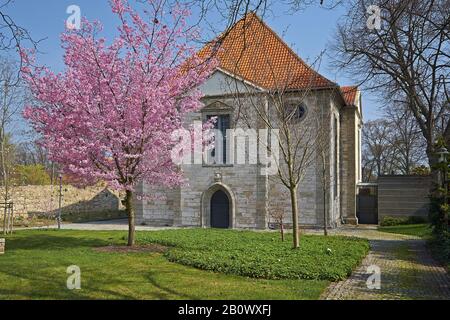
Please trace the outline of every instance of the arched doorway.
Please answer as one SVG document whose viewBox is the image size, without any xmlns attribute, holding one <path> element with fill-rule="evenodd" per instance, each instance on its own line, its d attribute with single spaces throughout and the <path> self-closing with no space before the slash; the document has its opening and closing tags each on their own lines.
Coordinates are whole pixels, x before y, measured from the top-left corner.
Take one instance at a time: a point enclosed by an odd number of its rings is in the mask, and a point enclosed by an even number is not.
<svg viewBox="0 0 450 320">
<path fill-rule="evenodd" d="M 212 228 L 230 228 L 230 201 L 226 193 L 222 190 L 218 190 L 211 196 L 210 206 L 210 210 L 211 214 L 210 219 L 210 224 Z"/>
</svg>

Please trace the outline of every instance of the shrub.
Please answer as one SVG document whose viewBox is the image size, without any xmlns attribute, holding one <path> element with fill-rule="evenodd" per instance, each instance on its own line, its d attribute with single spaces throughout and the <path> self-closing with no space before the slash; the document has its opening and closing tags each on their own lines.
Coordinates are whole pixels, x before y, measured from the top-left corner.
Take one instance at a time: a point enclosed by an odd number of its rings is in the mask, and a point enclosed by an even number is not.
<svg viewBox="0 0 450 320">
<path fill-rule="evenodd" d="M 433 191 L 430 196 L 430 201 L 431 203 L 429 216 L 433 231 L 432 238 L 429 242 L 433 255 L 439 260 L 448 266 L 450 263 L 450 225 L 449 223 L 450 207 L 449 201 L 450 197 L 450 187 L 449 183 L 450 179 L 450 172 L 448 169 L 450 165 L 450 159 L 447 157 L 447 161 L 435 163 L 432 168 L 437 172 L 439 172 L 440 178 Z M 436 145 L 436 149 L 444 146 L 445 144 L 441 136 Z"/>
<path fill-rule="evenodd" d="M 275 279 L 311 279 L 335 281 L 345 279 L 368 253 L 369 245 L 367 239 L 331 236 L 333 237 L 302 235 L 299 249 L 293 249 L 290 241 L 280 242 L 278 233 L 208 229 L 188 229 L 186 230 L 168 230 L 142 233 L 138 233 L 138 241 L 142 243 L 154 243 L 172 247 L 165 254 L 169 261 L 175 262 L 205 270 L 256 278 Z M 291 238 L 293 234 L 287 234 L 286 238 Z"/>
<path fill-rule="evenodd" d="M 439 237 L 450 230 L 448 230 L 448 225 L 446 225 L 446 217 L 448 217 L 450 213 L 450 207 L 444 200 L 445 198 L 442 193 L 440 194 L 435 194 L 430 197 L 431 200 L 430 213 L 429 215 L 431 223 L 433 227 L 433 233 Z"/>
<path fill-rule="evenodd" d="M 385 216 L 380 223 L 381 226 L 395 226 L 402 225 L 417 224 L 421 224 L 426 222 L 426 219 L 422 217 L 416 216 L 403 217 L 399 217 Z"/>
<path fill-rule="evenodd" d="M 19 185 L 25 184 L 26 185 L 46 185 L 50 184 L 50 176 L 46 171 L 43 165 L 37 164 L 39 165 L 16 165 L 16 173 L 13 178 L 14 182 Z"/>
</svg>

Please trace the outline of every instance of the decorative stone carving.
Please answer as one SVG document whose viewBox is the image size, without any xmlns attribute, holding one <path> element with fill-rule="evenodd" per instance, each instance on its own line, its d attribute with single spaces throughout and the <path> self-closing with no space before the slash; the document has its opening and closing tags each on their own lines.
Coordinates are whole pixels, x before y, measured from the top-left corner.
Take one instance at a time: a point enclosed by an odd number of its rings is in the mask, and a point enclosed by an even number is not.
<svg viewBox="0 0 450 320">
<path fill-rule="evenodd" d="M 220 101 L 215 101 L 202 108 L 202 112 L 217 111 L 232 111 L 233 109 L 231 106 Z"/>
<path fill-rule="evenodd" d="M 214 175 L 214 181 L 217 182 L 222 182 L 222 173 L 218 172 L 215 172 Z"/>
</svg>

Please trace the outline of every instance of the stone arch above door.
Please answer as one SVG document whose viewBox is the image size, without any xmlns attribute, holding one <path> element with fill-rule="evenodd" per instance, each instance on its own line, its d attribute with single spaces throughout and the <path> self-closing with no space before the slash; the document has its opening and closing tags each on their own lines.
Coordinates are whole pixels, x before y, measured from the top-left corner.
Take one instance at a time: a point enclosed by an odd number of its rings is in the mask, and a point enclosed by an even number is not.
<svg viewBox="0 0 450 320">
<path fill-rule="evenodd" d="M 201 227 L 210 227 L 211 225 L 210 216 L 211 218 L 211 198 L 216 192 L 220 190 L 224 192 L 227 196 L 229 200 L 229 217 L 230 221 L 229 224 L 229 228 L 235 228 L 235 207 L 236 205 L 234 193 L 232 191 L 228 186 L 220 182 L 212 184 L 202 195 L 201 200 L 201 214 L 202 212 L 201 221 Z"/>
</svg>

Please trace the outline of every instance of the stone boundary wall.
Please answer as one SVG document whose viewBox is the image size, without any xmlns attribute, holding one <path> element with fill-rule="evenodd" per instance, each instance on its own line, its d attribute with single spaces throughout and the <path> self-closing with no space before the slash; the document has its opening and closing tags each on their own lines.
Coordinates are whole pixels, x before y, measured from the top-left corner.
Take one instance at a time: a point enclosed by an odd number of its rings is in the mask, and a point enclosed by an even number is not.
<svg viewBox="0 0 450 320">
<path fill-rule="evenodd" d="M 103 186 L 95 186 L 83 188 L 78 188 L 68 185 L 64 185 L 62 189 L 62 210 L 63 220 L 69 221 L 98 220 L 104 218 L 115 218 L 124 215 L 124 207 L 121 202 L 122 195 Z M 14 215 L 23 217 L 44 216 L 52 217 L 57 214 L 59 205 L 59 186 L 43 185 L 30 186 L 25 186 L 13 187 L 11 193 L 11 198 L 14 203 Z M 4 192 L 4 188 L 0 187 L 0 192 L 3 197 Z M 0 214 L 1 216 L 4 210 L 1 210 Z"/>
<path fill-rule="evenodd" d="M 382 221 L 384 216 L 399 217 L 417 216 L 428 220 L 429 206 L 429 198 L 428 198 L 432 182 L 431 176 L 380 176 L 378 179 L 378 215 L 379 221 Z"/>
</svg>

